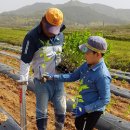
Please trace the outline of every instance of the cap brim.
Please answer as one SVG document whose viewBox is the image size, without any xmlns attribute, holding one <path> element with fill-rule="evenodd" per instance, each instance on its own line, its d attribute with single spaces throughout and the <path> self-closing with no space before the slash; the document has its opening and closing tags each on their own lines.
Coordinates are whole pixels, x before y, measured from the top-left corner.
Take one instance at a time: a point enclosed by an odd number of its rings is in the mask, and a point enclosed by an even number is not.
<svg viewBox="0 0 130 130">
<path fill-rule="evenodd" d="M 61 26 L 54 26 L 48 23 L 48 22 L 44 23 L 46 24 L 46 28 L 48 31 L 49 32 L 56 35 L 59 34 Z"/>
<path fill-rule="evenodd" d="M 79 48 L 81 52 L 86 53 L 91 50 L 87 48 L 86 44 L 81 44 L 83 45 L 79 45 Z"/>
</svg>

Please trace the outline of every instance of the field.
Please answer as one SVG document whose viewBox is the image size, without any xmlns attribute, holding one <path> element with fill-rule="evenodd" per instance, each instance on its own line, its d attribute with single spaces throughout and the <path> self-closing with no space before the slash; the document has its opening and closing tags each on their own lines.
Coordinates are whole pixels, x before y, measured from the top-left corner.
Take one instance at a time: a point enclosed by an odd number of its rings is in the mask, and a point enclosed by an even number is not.
<svg viewBox="0 0 130 130">
<path fill-rule="evenodd" d="M 0 106 L 1 106 L 12 115 L 14 119 L 16 119 L 18 123 L 20 123 L 19 102 L 19 98 L 18 94 L 19 92 L 17 88 L 17 83 L 13 80 L 4 75 L 0 74 L 0 84 L 2 91 L 1 89 L 2 94 L 0 96 Z M 130 121 L 130 108 L 129 103 L 130 105 L 130 100 L 117 96 L 113 95 L 110 103 L 107 107 L 107 111 L 112 114 L 122 118 L 128 121 Z M 36 129 L 35 110 L 35 96 L 32 92 L 28 92 L 26 93 L 27 97 L 26 99 L 27 105 L 27 124 L 28 130 L 38 130 Z M 49 111 L 49 115 L 48 130 L 54 130 L 54 112 L 51 104 L 50 103 L 48 107 Z M 67 113 L 67 115 L 65 125 L 65 130 L 76 130 L 74 126 L 74 119 L 73 119 L 71 114 Z M 65 85 L 67 93 L 71 95 L 74 95 L 73 91 L 74 93 L 76 90 L 76 85 L 77 87 L 78 83 L 66 83 Z M 7 92 L 8 90 L 8 94 Z"/>
<path fill-rule="evenodd" d="M 108 40 L 108 44 L 109 42 L 111 46 L 110 53 L 108 61 L 110 62 L 110 68 L 119 69 L 119 70 L 128 71 L 129 73 L 130 69 L 130 41 L 126 41 L 112 40 Z"/>
<path fill-rule="evenodd" d="M 128 26 L 118 28 L 116 27 L 106 27 L 104 30 L 104 37 L 107 37 L 107 42 L 109 43 L 110 47 L 110 52 L 108 57 L 106 61 L 110 68 L 117 69 L 125 71 L 130 71 L 130 38 L 129 40 L 130 32 L 130 27 L 126 28 Z M 97 28 L 91 28 L 86 31 L 78 30 L 78 32 L 76 34 L 70 33 L 70 30 L 65 31 L 66 38 L 65 42 L 66 42 L 65 50 L 67 50 L 67 56 L 76 51 L 77 51 L 77 48 L 76 48 L 79 44 L 79 43 L 81 44 L 85 42 L 89 35 L 103 35 L 102 33 L 103 29 Z M 21 46 L 24 37 L 29 29 L 25 28 L 21 29 L 17 28 L 2 28 L 1 26 L 0 31 L 0 42 L 11 43 L 9 44 Z M 116 38 L 108 37 L 110 34 L 116 36 Z M 85 35 L 87 37 L 83 36 L 81 38 L 80 34 L 81 36 L 81 32 L 83 32 L 82 34 Z M 82 59 L 81 61 L 82 55 L 81 57 L 81 58 L 75 60 L 78 60 L 82 62 Z M 74 54 L 75 58 L 77 57 L 75 52 Z M 120 40 L 120 37 L 122 37 L 122 40 Z M 120 30 L 120 33 L 117 32 Z M 78 67 L 80 63 L 78 63 Z M 107 30 L 108 28 L 108 32 Z M 75 31 L 77 31 L 76 29 Z M 69 35 L 68 33 L 69 31 Z M 73 60 L 72 62 L 74 62 Z"/>
<path fill-rule="evenodd" d="M 130 32 L 129 31 L 130 27 L 128 25 L 128 29 L 126 26 L 118 28 L 114 27 L 107 27 L 102 29 L 100 28 L 90 28 L 84 31 L 82 30 L 78 30 L 74 29 L 73 28 L 74 32 L 71 32 L 69 29 L 65 31 L 65 39 L 64 52 L 63 56 L 65 57 L 64 63 L 72 70 L 77 67 L 84 61 L 83 59 L 83 55 L 77 48 L 79 44 L 85 43 L 87 38 L 92 35 L 100 35 L 106 37 L 109 47 L 108 51 L 105 57 L 105 60 L 109 68 L 121 70 L 130 72 L 130 41 L 129 37 Z M 0 73 L 0 106 L 2 106 L 6 111 L 10 113 L 13 118 L 16 119 L 18 123 L 20 123 L 19 98 L 18 90 L 16 81 L 15 81 L 11 79 L 7 76 Z M 130 99 L 125 98 L 112 94 L 110 103 L 107 107 L 107 112 L 126 120 L 130 122 Z M 12 45 L 22 46 L 21 45 L 23 40 L 25 36 L 29 29 L 25 28 L 22 29 L 18 28 L 2 28 L 1 26 L 0 31 L 0 42 L 8 43 Z M 27 91 L 26 96 L 27 94 L 27 116 L 28 130 L 38 130 L 36 129 L 35 112 L 35 97 L 34 93 Z M 18 71 L 19 69 L 19 60 L 0 54 L 0 63 L 3 63 L 8 65 L 14 68 Z M 79 86 L 79 82 L 74 82 L 76 83 L 65 83 L 65 88 L 68 95 L 72 97 L 73 95 L 74 97 L 77 92 L 77 87 Z M 54 113 L 52 104 L 50 103 L 48 107 L 49 111 L 49 115 L 48 130 L 53 130 L 54 128 Z M 67 112 L 67 115 L 65 125 L 65 130 L 75 130 L 74 123 L 74 119 L 73 119 L 71 114 Z M 112 82 L 114 84 L 119 86 L 117 87 L 125 88 L 129 90 L 130 90 L 130 84 L 125 81 L 120 81 L 113 79 Z M 12 54 L 19 55 L 19 53 L 14 51 L 9 50 L 4 46 L 0 47 L 0 51 L 3 50 L 8 54 Z M 118 31 L 120 30 L 120 36 L 118 32 Z"/>
</svg>

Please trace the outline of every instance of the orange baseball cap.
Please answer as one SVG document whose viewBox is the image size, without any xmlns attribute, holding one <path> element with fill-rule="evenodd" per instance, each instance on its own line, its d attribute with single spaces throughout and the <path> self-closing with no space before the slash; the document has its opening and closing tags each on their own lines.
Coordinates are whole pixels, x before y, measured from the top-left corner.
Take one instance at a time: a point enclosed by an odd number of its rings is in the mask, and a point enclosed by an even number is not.
<svg viewBox="0 0 130 130">
<path fill-rule="evenodd" d="M 63 22 L 63 15 L 62 11 L 57 8 L 50 8 L 46 11 L 45 16 L 47 22 L 46 23 L 46 28 L 50 33 L 57 34 L 60 32 L 60 29 Z"/>
</svg>

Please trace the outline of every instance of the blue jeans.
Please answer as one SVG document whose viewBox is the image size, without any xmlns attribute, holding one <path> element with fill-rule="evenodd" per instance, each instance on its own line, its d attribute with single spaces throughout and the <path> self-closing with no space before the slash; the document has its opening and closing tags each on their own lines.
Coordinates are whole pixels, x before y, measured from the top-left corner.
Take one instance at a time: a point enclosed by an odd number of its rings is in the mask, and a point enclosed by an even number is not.
<svg viewBox="0 0 130 130">
<path fill-rule="evenodd" d="M 64 89 L 64 84 L 62 82 L 56 81 L 48 81 L 45 83 L 41 83 L 38 79 L 34 79 L 35 88 L 36 100 L 36 118 L 38 119 L 47 118 L 47 116 L 48 102 L 51 101 L 53 103 L 56 119 L 59 121 L 57 122 L 61 121 L 62 127 L 64 123 L 64 120 L 66 112 L 66 97 Z M 60 119 L 59 118 L 60 116 Z"/>
</svg>

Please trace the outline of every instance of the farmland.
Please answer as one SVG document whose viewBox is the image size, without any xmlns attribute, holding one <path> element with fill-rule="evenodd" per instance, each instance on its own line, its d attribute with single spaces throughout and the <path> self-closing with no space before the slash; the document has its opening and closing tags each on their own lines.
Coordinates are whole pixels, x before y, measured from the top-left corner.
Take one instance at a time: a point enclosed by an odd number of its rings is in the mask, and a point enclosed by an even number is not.
<svg viewBox="0 0 130 130">
<path fill-rule="evenodd" d="M 78 46 L 83 43 L 85 43 L 89 36 L 94 35 L 100 35 L 105 37 L 109 45 L 107 54 L 105 56 L 105 60 L 109 69 L 116 69 L 130 72 L 130 41 L 129 37 L 130 31 L 129 33 L 130 26 L 126 26 L 117 28 L 118 27 L 112 26 L 114 27 L 98 28 L 93 28 L 91 27 L 87 29 L 71 29 L 74 31 L 70 31 L 68 28 L 65 32 L 65 44 L 63 48 L 64 50 L 63 57 L 64 55 L 65 60 L 63 61 L 65 65 L 69 66 L 70 70 L 72 70 L 72 71 L 84 62 L 84 57 L 82 53 L 78 50 Z M 19 103 L 18 99 L 19 99 L 18 95 L 17 82 L 5 75 L 1 74 L 0 75 L 0 83 L 1 89 L 0 100 L 0 104 L 4 109 L 10 113 L 12 117 L 16 119 L 19 124 L 20 122 Z M 124 98 L 123 97 L 112 94 L 110 103 L 107 107 L 107 112 L 112 114 L 125 120 L 130 121 L 130 99 Z M 1 27 L 0 30 L 0 42 L 7 43 L 11 45 L 20 46 L 21 46 L 23 40 L 25 35 L 31 29 L 27 28 L 5 28 Z M 36 128 L 35 123 L 36 125 L 35 116 L 35 96 L 33 92 L 27 91 L 26 96 L 27 94 L 27 117 L 28 129 L 31 130 L 36 130 Z M 0 54 L 0 63 L 3 63 L 8 65 L 14 68 L 19 71 L 19 60 L 16 59 L 11 57 Z M 79 86 L 79 82 L 74 82 L 76 83 L 65 83 L 65 87 L 67 95 L 71 96 L 75 96 L 77 92 L 77 87 Z M 67 115 L 65 125 L 65 130 L 75 130 L 74 124 L 74 120 L 69 112 Z M 49 115 L 48 130 L 50 130 L 54 129 L 54 113 L 52 108 L 52 104 L 49 104 L 48 109 L 49 107 Z M 128 82 L 124 81 L 119 81 L 113 78 L 112 83 L 116 85 L 117 85 L 122 88 L 126 88 L 126 89 L 130 90 L 130 85 Z M 20 53 L 10 50 L 7 49 L 6 46 L 2 46 L 1 45 L 0 50 L 4 50 L 6 53 L 11 54 L 19 55 Z M 120 33 L 117 32 L 120 30 Z M 8 90 L 8 95 L 7 93 Z"/>
<path fill-rule="evenodd" d="M 73 29 L 74 31 L 78 31 L 76 33 L 70 32 L 70 29 L 66 30 L 65 33 L 65 47 L 66 55 L 70 55 L 73 52 L 75 57 L 77 62 L 77 59 L 80 63 L 76 64 L 79 66 L 83 61 L 83 56 L 79 59 L 76 58 L 77 56 L 75 55 L 81 55 L 78 51 L 77 49 L 78 45 L 84 43 L 88 37 L 88 36 L 95 35 L 104 35 L 104 37 L 108 37 L 106 39 L 110 46 L 110 52 L 108 57 L 107 55 L 107 59 L 106 61 L 110 68 L 117 69 L 125 71 L 130 71 L 130 38 L 129 40 L 130 34 L 130 26 L 126 26 L 122 27 L 107 27 L 104 29 L 97 27 L 99 28 L 92 28 L 84 29 L 85 31 L 77 29 Z M 23 40 L 25 36 L 29 29 L 25 28 L 2 28 L 1 26 L 0 31 L 0 42 L 11 43 L 9 44 L 21 46 Z M 83 36 L 80 35 L 82 34 Z M 72 63 L 74 62 L 73 60 Z M 112 37 L 113 36 L 115 37 Z M 123 39 L 120 39 L 121 38 Z"/>
</svg>

